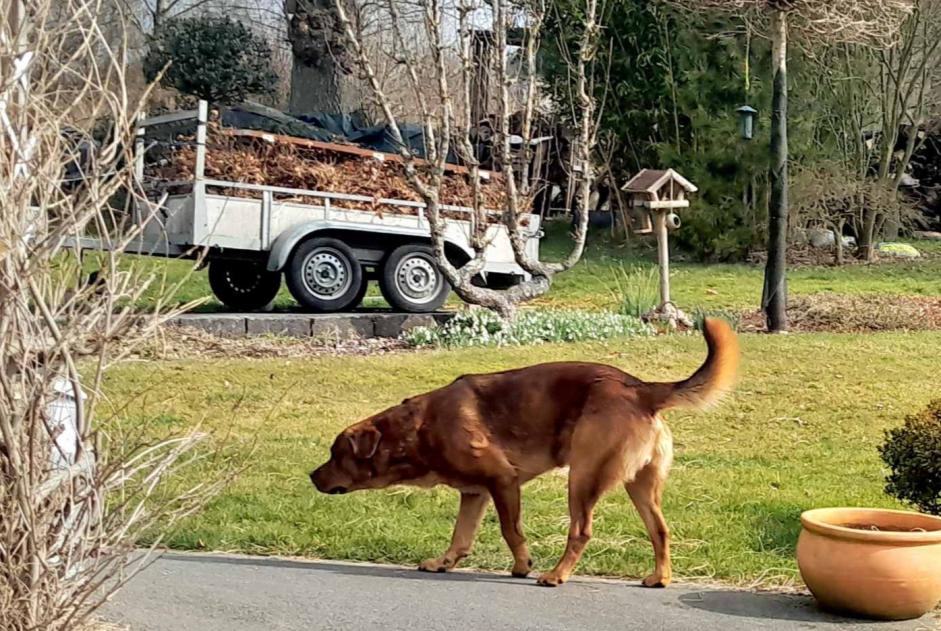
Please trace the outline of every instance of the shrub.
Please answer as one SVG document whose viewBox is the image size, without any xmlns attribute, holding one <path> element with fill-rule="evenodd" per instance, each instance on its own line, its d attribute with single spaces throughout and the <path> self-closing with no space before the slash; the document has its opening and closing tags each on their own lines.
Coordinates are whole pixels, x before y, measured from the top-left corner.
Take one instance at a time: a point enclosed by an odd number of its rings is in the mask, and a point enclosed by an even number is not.
<svg viewBox="0 0 941 631">
<path fill-rule="evenodd" d="M 161 71 L 170 64 L 161 80 L 161 84 L 209 101 L 224 104 L 242 101 L 250 94 L 264 93 L 275 89 L 277 76 L 271 69 L 271 52 L 268 44 L 240 22 L 224 17 L 201 17 L 188 19 L 175 19 L 168 21 L 150 41 L 143 63 L 144 74 L 149 82 L 155 80 Z"/>
<path fill-rule="evenodd" d="M 925 410 L 907 417 L 903 426 L 887 430 L 884 444 L 879 448 L 882 458 L 891 470 L 887 478 L 886 492 L 917 507 L 925 512 L 941 516 L 941 398 L 931 402 Z"/>
<path fill-rule="evenodd" d="M 622 264 L 615 273 L 614 280 L 615 287 L 614 291 L 617 304 L 617 313 L 622 315 L 640 318 L 657 307 L 659 302 L 659 277 L 658 268 L 634 266 L 628 269 Z"/>
<path fill-rule="evenodd" d="M 523 311 L 511 322 L 504 321 L 492 311 L 481 309 L 460 313 L 439 328 L 417 327 L 403 334 L 403 338 L 409 345 L 418 347 L 427 346 L 456 347 L 522 345 L 550 342 L 573 342 L 652 334 L 653 330 L 637 318 L 613 313 L 605 313 L 559 310 L 539 310 Z"/>
</svg>

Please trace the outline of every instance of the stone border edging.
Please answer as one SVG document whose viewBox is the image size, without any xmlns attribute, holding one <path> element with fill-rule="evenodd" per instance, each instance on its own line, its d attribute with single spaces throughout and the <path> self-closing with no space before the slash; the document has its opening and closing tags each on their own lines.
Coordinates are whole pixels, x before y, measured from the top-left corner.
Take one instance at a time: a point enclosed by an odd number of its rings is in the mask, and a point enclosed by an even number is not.
<svg viewBox="0 0 941 631">
<path fill-rule="evenodd" d="M 395 313 L 377 313 L 314 314 L 298 313 L 187 313 L 172 319 L 168 323 L 199 329 L 215 335 L 234 337 L 269 335 L 303 338 L 352 338 L 397 338 L 402 333 L 418 326 L 434 326 L 442 324 L 454 316 L 454 312 L 438 312 L 425 314 Z"/>
</svg>

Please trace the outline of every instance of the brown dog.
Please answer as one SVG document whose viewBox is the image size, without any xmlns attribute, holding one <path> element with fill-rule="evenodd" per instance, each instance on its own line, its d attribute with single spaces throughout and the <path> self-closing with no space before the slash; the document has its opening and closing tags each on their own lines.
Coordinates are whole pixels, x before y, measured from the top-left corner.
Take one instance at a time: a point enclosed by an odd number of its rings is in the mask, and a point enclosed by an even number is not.
<svg viewBox="0 0 941 631">
<path fill-rule="evenodd" d="M 462 376 L 445 387 L 408 399 L 344 430 L 333 443 L 330 460 L 309 475 L 317 490 L 332 494 L 404 484 L 426 486 L 444 483 L 461 491 L 460 510 L 450 546 L 440 558 L 423 561 L 420 570 L 441 572 L 454 568 L 469 552 L 490 498 L 494 501 L 504 537 L 514 557 L 513 576 L 527 576 L 532 565 L 521 526 L 520 505 L 521 485 L 553 468 L 569 465 L 569 506 L 571 521 L 565 552 L 554 569 L 538 578 L 539 585 L 554 586 L 567 581 L 591 536 L 593 507 L 603 493 L 618 483 L 623 484 L 637 508 L 652 541 L 656 562 L 655 572 L 643 580 L 645 586 L 666 586 L 671 580 L 668 528 L 661 512 L 661 496 L 672 457 L 672 437 L 658 413 L 671 407 L 703 408 L 714 403 L 733 386 L 739 358 L 737 338 L 726 322 L 708 318 L 703 326 L 709 354 L 705 362 L 690 378 L 674 383 L 644 382 L 609 365 L 569 362 L 551 363 L 498 373 Z"/>
</svg>

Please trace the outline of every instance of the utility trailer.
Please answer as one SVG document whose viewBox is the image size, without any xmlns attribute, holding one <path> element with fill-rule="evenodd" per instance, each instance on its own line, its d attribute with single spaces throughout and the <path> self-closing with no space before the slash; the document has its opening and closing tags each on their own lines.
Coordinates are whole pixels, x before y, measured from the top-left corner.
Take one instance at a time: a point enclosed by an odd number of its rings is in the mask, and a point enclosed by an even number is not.
<svg viewBox="0 0 941 631">
<path fill-rule="evenodd" d="M 224 305 L 239 311 L 264 309 L 276 297 L 283 279 L 294 298 L 303 309 L 324 312 L 351 310 L 361 303 L 370 281 L 377 281 L 385 299 L 395 309 L 411 312 L 432 312 L 443 305 L 451 289 L 434 258 L 424 204 L 408 200 L 377 198 L 334 191 L 308 190 L 213 179 L 206 177 L 208 105 L 201 100 L 196 110 L 181 111 L 139 120 L 135 148 L 135 171 L 151 201 L 136 205 L 131 219 L 140 229 L 140 235 L 124 251 L 141 255 L 187 258 L 206 257 L 211 290 Z M 144 158 L 162 143 L 171 146 L 176 132 L 161 140 L 159 130 L 195 123 L 195 165 L 191 179 L 166 181 L 147 176 Z M 529 277 L 516 262 L 506 227 L 500 222 L 487 227 L 485 260 L 479 282 L 506 287 Z M 470 244 L 472 208 L 442 205 L 450 218 L 442 218 L 447 255 L 452 264 L 461 265 L 474 255 Z M 527 236 L 526 250 L 532 258 L 539 258 L 540 216 L 529 214 L 520 218 Z M 99 239 L 82 239 L 79 247 L 95 249 L 107 246 Z M 369 152 L 368 160 L 396 157 Z M 403 212 L 375 212 L 376 205 Z M 269 135 L 253 132 L 263 140 Z"/>
</svg>

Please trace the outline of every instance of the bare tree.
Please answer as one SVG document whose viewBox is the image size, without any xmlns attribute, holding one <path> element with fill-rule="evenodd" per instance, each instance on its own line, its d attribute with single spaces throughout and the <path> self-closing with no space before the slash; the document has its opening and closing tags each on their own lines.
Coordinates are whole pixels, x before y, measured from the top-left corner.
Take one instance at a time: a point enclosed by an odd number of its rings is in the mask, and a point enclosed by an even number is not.
<svg viewBox="0 0 941 631">
<path fill-rule="evenodd" d="M 829 104 L 829 109 L 817 118 L 823 134 L 834 139 L 844 166 L 837 172 L 826 162 L 819 167 L 824 182 L 836 175 L 847 180 L 837 185 L 840 190 L 849 187 L 871 194 L 853 196 L 860 201 L 856 208 L 847 208 L 846 220 L 856 234 L 858 242 L 857 257 L 872 261 L 879 234 L 890 240 L 897 238 L 900 226 L 916 224 L 919 217 L 900 194 L 912 159 L 926 137 L 926 127 L 938 112 L 932 109 L 941 101 L 941 3 L 937 0 L 914 0 L 912 13 L 905 20 L 894 44 L 881 49 L 844 43 L 813 48 L 815 90 L 828 95 L 822 104 Z M 805 178 L 800 194 L 806 201 L 806 184 L 811 178 Z M 876 195 L 872 186 L 884 187 L 885 195 Z M 810 190 L 819 190 L 816 182 Z M 881 203 L 865 203 L 874 199 Z"/>
<path fill-rule="evenodd" d="M 931 75 L 941 69 L 941 3 L 937 0 L 914 0 L 914 10 L 902 26 L 899 39 L 889 48 L 871 52 L 868 56 L 874 57 L 878 71 L 877 80 L 871 84 L 871 92 L 879 106 L 881 132 L 877 137 L 876 150 L 878 163 L 877 176 L 889 190 L 897 191 L 901 185 L 912 156 L 919 144 L 919 131 L 925 121 L 931 102 Z M 873 258 L 875 237 L 879 232 L 877 224 L 884 219 L 886 223 L 886 238 L 897 239 L 902 220 L 897 212 L 887 215 L 875 208 L 865 214 L 862 229 L 860 249 L 866 261 Z M 899 141 L 903 140 L 903 149 L 898 149 Z"/>
<path fill-rule="evenodd" d="M 77 629 L 103 599 L 146 561 L 147 553 L 128 566 L 140 534 L 150 533 L 154 546 L 160 542 L 159 529 L 190 513 L 219 486 L 213 481 L 165 486 L 181 468 L 206 458 L 205 435 L 195 431 L 153 441 L 102 413 L 100 387 L 104 371 L 171 314 L 161 299 L 154 315 L 138 315 L 131 306 L 154 279 L 120 265 L 118 252 L 137 235 L 124 219 L 131 205 L 141 212 L 151 207 L 138 191 L 130 168 L 137 104 L 128 99 L 125 50 L 103 34 L 99 21 L 103 0 L 0 0 L 0 297 L 0 618 L 6 631 Z M 68 240 L 90 230 L 111 241 L 112 251 L 101 256 L 95 278 L 85 281 L 81 264 L 67 252 Z M 91 133 L 97 121 L 107 121 L 108 130 L 94 140 Z"/>
<path fill-rule="evenodd" d="M 787 330 L 786 301 L 786 264 L 788 213 L 787 73 L 786 66 L 789 34 L 793 33 L 806 38 L 832 42 L 856 42 L 881 47 L 890 45 L 896 40 L 900 26 L 912 9 L 912 0 L 670 0 L 674 4 L 689 10 L 727 13 L 753 23 L 753 27 L 769 23 L 765 29 L 772 43 L 772 92 L 770 176 L 768 258 L 766 265 L 762 301 L 769 331 L 775 332 Z"/>
<path fill-rule="evenodd" d="M 842 160 L 816 161 L 812 166 L 798 166 L 794 174 L 793 194 L 790 199 L 795 225 L 819 224 L 832 230 L 834 235 L 834 263 L 841 266 L 844 262 L 843 229 L 846 224 L 861 226 L 865 217 L 876 210 L 881 213 L 891 214 L 910 220 L 915 211 L 900 199 L 894 190 L 886 187 L 882 181 L 868 177 L 860 177 L 853 167 Z"/>
<path fill-rule="evenodd" d="M 129 26 L 132 34 L 136 36 L 131 42 L 132 50 L 144 43 L 143 36 L 156 34 L 169 20 L 207 15 L 224 15 L 251 25 L 254 30 L 266 34 L 271 40 L 273 50 L 282 48 L 286 37 L 282 0 L 104 0 L 100 11 L 99 24 L 104 25 Z"/>
<path fill-rule="evenodd" d="M 597 33 L 597 0 L 586 0 L 581 24 L 582 32 L 577 51 L 571 53 L 571 68 L 574 79 L 574 108 L 578 113 L 578 137 L 572 167 L 577 174 L 580 210 L 571 252 L 559 263 L 540 262 L 528 254 L 525 243 L 533 236 L 522 222 L 535 190 L 529 162 L 538 97 L 537 55 L 542 35 L 541 28 L 547 9 L 545 0 L 521 3 L 510 0 L 458 0 L 452 5 L 439 0 L 382 0 L 381 7 L 391 35 L 389 47 L 378 55 L 368 50 L 344 2 L 337 3 L 337 15 L 347 37 L 347 44 L 399 146 L 408 182 L 424 202 L 437 263 L 458 295 L 467 302 L 490 308 L 509 318 L 520 303 L 543 294 L 550 288 L 554 275 L 574 267 L 583 253 L 588 217 L 587 208 L 592 179 L 591 154 L 595 141 L 595 105 L 589 83 Z M 481 171 L 472 139 L 476 122 L 471 119 L 471 94 L 480 69 L 472 55 L 474 34 L 480 29 L 480 19 L 487 19 L 493 33 L 494 51 L 486 68 L 496 89 L 495 155 L 503 170 L 495 175 L 506 194 L 506 208 L 497 216 L 482 204 Z M 445 255 L 444 226 L 440 211 L 440 193 L 448 157 L 452 150 L 468 168 L 473 191 L 471 240 L 474 256 L 459 266 Z M 392 101 L 384 90 L 377 69 L 381 55 L 404 68 L 408 85 L 415 97 L 424 134 L 426 162 L 420 163 L 404 143 Z M 532 278 L 503 291 L 477 286 L 474 282 L 484 265 L 490 225 L 496 221 L 506 226 L 517 262 Z M 419 56 L 409 42 L 407 28 L 417 21 L 428 44 L 426 57 Z M 512 64 L 507 32 L 524 23 L 522 43 L 517 49 L 518 63 Z M 513 152 L 511 118 L 515 115 L 521 120 L 521 151 Z M 434 80 L 430 95 L 422 79 L 422 69 L 430 69 Z M 518 95 L 522 94 L 522 111 L 513 111 Z M 450 71 L 455 59 L 459 70 L 456 79 Z"/>
<path fill-rule="evenodd" d="M 139 34 L 156 33 L 170 19 L 190 16 L 218 5 L 220 0 L 113 0 L 121 10 L 122 17 L 130 23 Z"/>
</svg>

